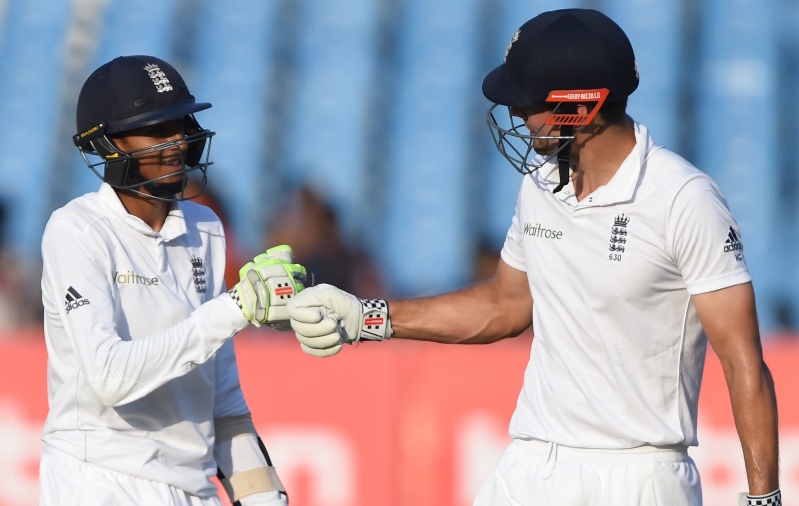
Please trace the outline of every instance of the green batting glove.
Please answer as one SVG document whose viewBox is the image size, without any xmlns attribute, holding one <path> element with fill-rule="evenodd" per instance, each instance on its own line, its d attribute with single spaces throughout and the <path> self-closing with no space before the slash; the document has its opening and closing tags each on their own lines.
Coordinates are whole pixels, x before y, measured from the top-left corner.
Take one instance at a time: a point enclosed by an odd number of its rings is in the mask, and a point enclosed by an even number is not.
<svg viewBox="0 0 799 506">
<path fill-rule="evenodd" d="M 304 289 L 306 270 L 302 265 L 294 263 L 293 252 L 287 244 L 271 248 L 240 269 L 240 282 L 227 292 L 239 306 L 247 320 L 257 326 L 263 324 L 280 331 L 291 330 L 286 305 L 291 298 Z"/>
</svg>

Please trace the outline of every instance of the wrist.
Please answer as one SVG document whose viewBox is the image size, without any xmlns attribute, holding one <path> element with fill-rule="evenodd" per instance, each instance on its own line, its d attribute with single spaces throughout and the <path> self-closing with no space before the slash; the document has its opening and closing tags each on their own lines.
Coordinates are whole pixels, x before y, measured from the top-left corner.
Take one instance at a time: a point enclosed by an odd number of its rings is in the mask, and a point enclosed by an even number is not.
<svg viewBox="0 0 799 506">
<path fill-rule="evenodd" d="M 233 311 L 240 323 L 239 331 L 247 327 L 251 322 L 252 316 L 247 313 L 253 309 L 246 309 L 245 309 L 240 292 L 238 289 L 238 284 L 224 293 L 220 295 L 220 298 L 228 298 L 233 304 L 237 311 Z M 256 326 L 260 325 L 255 321 Z"/>
<path fill-rule="evenodd" d="M 782 506 L 781 495 L 780 489 L 779 488 L 769 493 L 762 495 L 755 495 L 747 494 L 747 506 Z"/>
<path fill-rule="evenodd" d="M 392 333 L 388 302 L 383 299 L 357 299 L 361 306 L 361 327 L 358 340 L 364 340 L 379 341 L 391 339 Z"/>
</svg>

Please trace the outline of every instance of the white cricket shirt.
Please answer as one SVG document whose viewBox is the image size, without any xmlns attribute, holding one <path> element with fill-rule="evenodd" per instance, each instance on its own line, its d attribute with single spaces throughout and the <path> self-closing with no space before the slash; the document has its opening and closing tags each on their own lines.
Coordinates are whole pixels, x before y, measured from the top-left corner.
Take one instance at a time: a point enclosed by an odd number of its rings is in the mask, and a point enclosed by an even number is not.
<svg viewBox="0 0 799 506">
<path fill-rule="evenodd" d="M 80 196 L 52 214 L 42 238 L 44 327 L 48 356 L 48 385 L 49 411 L 42 437 L 46 445 L 107 469 L 169 484 L 202 497 L 216 494 L 216 487 L 208 480 L 217 473 L 213 458 L 214 418 L 249 413 L 239 383 L 232 336 L 248 324 L 239 307 L 224 293 L 225 239 L 221 222 L 210 209 L 192 202 L 176 203 L 159 233 L 126 211 L 113 189 L 104 183 L 98 192 Z"/>
<path fill-rule="evenodd" d="M 679 156 L 655 144 L 644 126 L 635 124 L 636 146 L 608 183 L 577 203 L 571 182 L 556 194 L 551 193 L 558 183 L 558 168 L 552 163 L 523 178 L 514 218 L 500 256 L 509 266 L 526 272 L 532 293 L 534 339 L 522 389 L 509 428 L 513 438 L 535 438 L 575 447 L 613 449 L 672 444 L 696 445 L 697 404 L 707 342 L 690 296 L 751 281 L 745 262 L 739 229 L 714 181 Z"/>
</svg>

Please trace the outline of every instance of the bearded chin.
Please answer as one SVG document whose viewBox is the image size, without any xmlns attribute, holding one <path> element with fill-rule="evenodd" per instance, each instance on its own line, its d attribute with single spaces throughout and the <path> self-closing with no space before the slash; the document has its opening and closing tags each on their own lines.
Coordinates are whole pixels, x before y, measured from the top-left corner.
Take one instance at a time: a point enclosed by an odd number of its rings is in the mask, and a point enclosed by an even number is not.
<svg viewBox="0 0 799 506">
<path fill-rule="evenodd" d="M 534 151 L 538 154 L 542 156 L 551 156 L 556 153 L 558 148 L 557 144 L 551 145 L 553 144 L 547 144 L 549 145 L 535 146 L 533 147 Z"/>
</svg>

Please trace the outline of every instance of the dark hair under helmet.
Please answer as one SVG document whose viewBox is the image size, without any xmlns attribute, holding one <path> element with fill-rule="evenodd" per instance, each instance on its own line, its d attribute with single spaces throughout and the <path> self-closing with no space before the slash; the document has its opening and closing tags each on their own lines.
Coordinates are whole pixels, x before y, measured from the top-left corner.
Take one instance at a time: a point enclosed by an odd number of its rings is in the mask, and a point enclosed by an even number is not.
<svg viewBox="0 0 799 506">
<path fill-rule="evenodd" d="M 91 169 L 106 182 L 115 188 L 136 190 L 143 185 L 150 195 L 168 200 L 183 200 L 182 196 L 178 198 L 170 198 L 169 192 L 182 194 L 183 186 L 161 183 L 157 180 L 143 181 L 138 174 L 138 165 L 132 154 L 120 151 L 112 141 L 114 135 L 138 128 L 178 119 L 184 119 L 185 135 L 183 140 L 152 146 L 152 152 L 167 149 L 183 144 L 188 146 L 184 161 L 189 170 L 200 170 L 203 175 L 201 188 L 205 188 L 205 170 L 209 164 L 207 159 L 206 142 L 214 133 L 200 127 L 192 114 L 212 107 L 210 103 L 198 103 L 175 68 L 164 60 L 152 56 L 136 55 L 118 57 L 96 69 L 85 81 L 78 98 L 76 120 L 78 133 L 72 139 Z M 86 158 L 86 153 L 99 155 L 104 161 L 93 164 Z M 102 175 L 96 169 L 102 165 L 106 166 Z M 205 163 L 200 162 L 205 151 Z"/>
<path fill-rule="evenodd" d="M 606 102 L 616 102 L 625 99 L 638 87 L 639 79 L 634 53 L 628 37 L 616 23 L 601 12 L 591 9 L 561 9 L 542 13 L 525 23 L 513 36 L 506 49 L 504 62 L 486 76 L 482 86 L 483 93 L 491 102 L 512 107 L 531 107 L 544 103 L 549 93 L 554 90 L 577 90 L 607 88 L 610 92 Z"/>
</svg>

